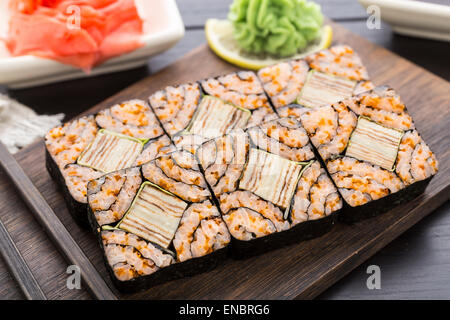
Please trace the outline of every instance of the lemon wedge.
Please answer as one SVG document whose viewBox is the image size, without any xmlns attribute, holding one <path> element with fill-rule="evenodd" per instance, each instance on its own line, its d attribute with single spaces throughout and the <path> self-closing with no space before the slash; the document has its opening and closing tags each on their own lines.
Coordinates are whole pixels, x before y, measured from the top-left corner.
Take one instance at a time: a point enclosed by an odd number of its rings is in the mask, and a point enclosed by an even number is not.
<svg viewBox="0 0 450 320">
<path fill-rule="evenodd" d="M 207 41 L 211 49 L 220 57 L 230 63 L 243 68 L 248 69 L 255 70 L 287 60 L 302 58 L 314 52 L 327 48 L 331 45 L 333 34 L 331 26 L 328 25 L 322 26 L 321 33 L 317 40 L 308 45 L 304 50 L 292 56 L 284 58 L 277 58 L 266 55 L 260 55 L 248 53 L 241 49 L 233 36 L 233 28 L 232 23 L 228 20 L 208 19 L 205 25 L 205 30 Z"/>
</svg>

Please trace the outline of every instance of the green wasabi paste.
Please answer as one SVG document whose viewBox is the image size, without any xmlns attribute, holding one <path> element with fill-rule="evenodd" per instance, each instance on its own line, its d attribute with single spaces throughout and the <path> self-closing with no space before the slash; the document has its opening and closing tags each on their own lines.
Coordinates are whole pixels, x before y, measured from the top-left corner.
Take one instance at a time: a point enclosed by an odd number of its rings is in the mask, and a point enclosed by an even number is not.
<svg viewBox="0 0 450 320">
<path fill-rule="evenodd" d="M 234 36 L 240 46 L 247 52 L 260 54 L 267 53 L 276 56 L 284 57 L 292 55 L 302 50 L 313 40 L 319 36 L 321 27 L 323 22 L 323 16 L 321 12 L 320 5 L 306 0 L 234 0 L 230 8 L 228 19 L 232 22 L 233 26 Z"/>
</svg>

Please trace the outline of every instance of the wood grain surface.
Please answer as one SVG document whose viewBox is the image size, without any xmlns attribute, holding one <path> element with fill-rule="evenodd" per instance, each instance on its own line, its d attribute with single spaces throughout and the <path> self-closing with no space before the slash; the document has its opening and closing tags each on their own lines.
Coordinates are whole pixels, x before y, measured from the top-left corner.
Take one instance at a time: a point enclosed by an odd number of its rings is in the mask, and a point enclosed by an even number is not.
<svg viewBox="0 0 450 320">
<path fill-rule="evenodd" d="M 446 201 L 449 194 L 450 148 L 450 138 L 447 133 L 450 122 L 449 114 L 450 86 L 446 81 L 403 59 L 347 31 L 337 25 L 333 25 L 337 42 L 348 43 L 360 53 L 375 83 L 391 85 L 399 92 L 413 117 L 419 131 L 440 160 L 440 170 L 423 195 L 409 203 L 398 207 L 383 215 L 351 226 L 339 224 L 329 233 L 320 238 L 284 248 L 244 261 L 227 260 L 223 265 L 208 273 L 160 285 L 146 292 L 130 295 L 122 295 L 121 298 L 180 298 L 197 299 L 242 298 L 276 298 L 280 299 L 313 298 L 337 281 L 407 229 Z M 40 232 L 24 206 L 5 180 L 0 178 L 0 192 L 8 197 L 9 201 L 0 203 L 0 210 L 3 219 L 18 246 L 27 248 L 23 253 L 36 277 L 43 280 L 41 284 L 48 298 L 88 298 L 84 290 L 70 290 L 65 287 L 65 263 L 55 254 L 52 246 Z M 117 102 L 133 97 L 145 99 L 151 93 L 167 85 L 186 82 L 231 71 L 236 69 L 219 59 L 206 47 L 202 46 L 161 72 L 143 80 L 113 96 L 89 111 L 93 112 Z M 96 241 L 90 233 L 79 228 L 70 217 L 55 183 L 51 180 L 44 168 L 44 147 L 41 141 L 18 153 L 16 158 L 69 231 L 101 274 L 107 275 Z M 9 288 L 1 285 L 0 296 L 7 295 Z"/>
<path fill-rule="evenodd" d="M 0 254 L 3 258 L 7 266 L 10 273 L 20 288 L 24 296 L 29 300 L 46 300 L 46 297 L 41 288 L 15 244 L 1 220 L 0 221 Z"/>
<path fill-rule="evenodd" d="M 14 158 L 8 151 L 4 144 L 0 142 L 0 165 L 11 180 L 15 186 L 22 199 L 49 237 L 69 263 L 78 267 L 82 275 L 81 279 L 93 296 L 98 299 L 105 300 L 116 300 L 116 296 L 107 285 L 103 279 L 53 211 L 41 194 Z M 30 299 L 45 299 L 45 296 L 26 263 L 18 252 L 14 254 L 13 250 L 15 246 L 9 234 L 3 246 L 9 247 L 9 254 L 3 255 L 13 273 L 24 293 Z M 11 259 L 16 256 L 14 260 Z M 6 232 L 5 228 L 2 229 Z"/>
</svg>

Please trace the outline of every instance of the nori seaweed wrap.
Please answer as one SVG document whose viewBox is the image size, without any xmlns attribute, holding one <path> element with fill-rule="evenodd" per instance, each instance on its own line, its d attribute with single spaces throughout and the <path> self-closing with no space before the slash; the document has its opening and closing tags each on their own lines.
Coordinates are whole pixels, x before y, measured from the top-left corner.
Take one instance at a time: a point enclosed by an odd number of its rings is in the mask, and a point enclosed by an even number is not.
<svg viewBox="0 0 450 320">
<path fill-rule="evenodd" d="M 282 117 L 291 116 L 299 117 L 303 111 L 303 107 L 316 107 L 336 102 L 373 88 L 373 84 L 369 80 L 368 73 L 356 52 L 347 45 L 337 45 L 310 55 L 303 59 L 287 61 L 278 64 L 263 68 L 258 72 L 258 76 L 278 115 Z"/>
<path fill-rule="evenodd" d="M 232 253 L 235 258 L 246 258 L 288 244 L 319 236 L 330 230 L 335 221 L 336 215 L 342 205 L 342 200 L 326 172 L 315 158 L 305 130 L 301 126 L 299 121 L 291 118 L 285 118 L 267 122 L 243 131 L 235 131 L 216 139 L 204 143 L 196 153 L 209 186 L 215 197 L 223 218 L 232 237 Z"/>
<path fill-rule="evenodd" d="M 164 129 L 171 138 L 178 149 L 184 149 L 194 154 L 196 148 L 202 143 L 210 139 L 218 137 L 232 130 L 246 127 L 252 112 L 246 109 L 210 95 L 203 95 L 199 83 L 196 83 L 173 86 L 169 86 L 162 90 L 157 91 L 148 98 L 151 106 L 162 125 Z"/>
<path fill-rule="evenodd" d="M 170 138 L 165 134 L 154 114 L 146 102 L 137 99 L 124 102 L 101 111 L 97 114 L 80 118 L 54 128 L 45 135 L 46 153 L 46 165 L 50 175 L 60 184 L 69 211 L 76 221 L 83 225 L 87 225 L 87 210 L 86 187 L 89 180 L 97 178 L 106 173 L 146 162 L 162 154 L 175 150 Z"/>
<path fill-rule="evenodd" d="M 247 127 L 251 127 L 262 123 L 271 120 L 278 118 L 271 105 L 260 81 L 255 73 L 251 71 L 238 71 L 238 72 L 207 79 L 201 80 L 200 83 L 204 92 L 209 95 L 214 96 L 237 106 L 251 111 L 251 116 L 247 123 Z"/>
<path fill-rule="evenodd" d="M 403 202 L 411 200 L 423 191 L 432 177 L 438 171 L 438 163 L 434 155 L 417 132 L 411 117 L 408 113 L 404 104 L 394 90 L 387 87 L 378 87 L 370 91 L 362 93 L 352 98 L 326 106 L 305 111 L 301 116 L 301 121 L 311 140 L 321 157 L 346 204 L 341 216 L 346 222 L 353 222 L 382 213 Z"/>
<path fill-rule="evenodd" d="M 227 256 L 227 247 L 230 240 L 230 236 L 218 210 L 211 199 L 209 190 L 194 155 L 184 150 L 180 150 L 160 157 L 143 165 L 110 173 L 88 183 L 89 220 L 93 228 L 99 235 L 104 253 L 107 267 L 116 286 L 123 291 L 133 291 L 147 288 L 162 282 L 207 271 Z"/>
</svg>

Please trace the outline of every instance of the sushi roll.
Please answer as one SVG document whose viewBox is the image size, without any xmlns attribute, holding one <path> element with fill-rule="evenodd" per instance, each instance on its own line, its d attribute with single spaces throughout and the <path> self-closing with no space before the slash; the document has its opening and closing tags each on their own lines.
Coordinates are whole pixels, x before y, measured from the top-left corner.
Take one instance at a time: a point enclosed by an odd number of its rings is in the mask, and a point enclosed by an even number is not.
<svg viewBox="0 0 450 320">
<path fill-rule="evenodd" d="M 226 258 L 230 234 L 212 198 L 194 155 L 184 150 L 180 150 L 163 156 L 142 165 L 121 170 L 107 174 L 88 183 L 88 199 L 90 224 L 99 236 L 107 267 L 116 286 L 123 291 L 133 291 L 148 288 L 161 282 L 195 274 L 211 269 L 220 261 Z"/>
<path fill-rule="evenodd" d="M 360 58 L 349 46 L 339 45 L 310 55 L 303 59 L 284 62 L 258 70 L 258 77 L 262 83 L 265 91 L 269 97 L 279 116 L 283 117 L 287 115 L 297 117 L 302 113 L 305 107 L 312 108 L 333 103 L 373 88 L 366 69 L 363 65 Z"/>
<path fill-rule="evenodd" d="M 176 86 L 169 86 L 162 90 L 156 92 L 149 97 L 150 104 L 165 130 L 174 142 L 175 146 L 179 149 L 183 149 L 193 153 L 200 144 L 210 139 L 218 137 L 234 129 L 245 128 L 251 115 L 251 111 L 210 95 L 202 95 L 200 85 L 196 83 Z"/>
<path fill-rule="evenodd" d="M 170 138 L 165 134 L 156 117 L 146 102 L 134 99 L 113 106 L 94 115 L 82 117 L 50 130 L 45 136 L 46 152 L 46 166 L 51 176 L 58 182 L 62 189 L 65 201 L 72 216 L 82 225 L 87 225 L 87 185 L 88 181 L 102 176 L 106 173 L 141 164 L 150 161 L 158 156 L 175 150 Z"/>
<path fill-rule="evenodd" d="M 237 106 L 251 111 L 251 116 L 247 123 L 247 127 L 251 127 L 266 121 L 272 120 L 278 118 L 278 117 L 272 108 L 263 88 L 262 84 L 255 73 L 251 71 L 241 71 L 217 77 L 205 79 L 200 82 L 203 91 L 208 95 L 214 96 Z"/>
<path fill-rule="evenodd" d="M 301 116 L 301 121 L 346 204 L 341 216 L 346 222 L 353 222 L 385 212 L 397 204 L 411 200 L 423 191 L 438 169 L 438 163 L 435 156 L 417 132 L 411 117 L 408 113 L 404 104 L 394 90 L 387 87 L 377 87 L 371 91 L 365 92 L 343 101 L 304 112 Z"/>
<path fill-rule="evenodd" d="M 245 258 L 292 243 L 319 236 L 330 230 L 342 205 L 342 200 L 327 173 L 316 159 L 306 132 L 301 126 L 299 121 L 292 118 L 281 118 L 245 130 L 235 131 L 216 139 L 203 143 L 196 153 L 208 184 L 215 197 L 223 218 L 231 235 L 232 253 L 235 258 Z"/>
</svg>

